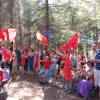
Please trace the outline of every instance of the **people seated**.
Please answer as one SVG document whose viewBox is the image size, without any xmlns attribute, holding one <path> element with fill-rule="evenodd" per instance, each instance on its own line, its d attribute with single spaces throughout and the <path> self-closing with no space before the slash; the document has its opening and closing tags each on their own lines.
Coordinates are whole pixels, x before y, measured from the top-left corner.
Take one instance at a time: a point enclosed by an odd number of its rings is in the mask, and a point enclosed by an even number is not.
<svg viewBox="0 0 100 100">
<path fill-rule="evenodd" d="M 77 69 L 75 73 L 74 71 L 74 74 L 72 78 L 72 82 L 70 82 L 67 84 L 67 88 L 64 90 L 63 91 L 67 93 L 71 93 L 73 90 L 75 86 L 76 85 L 83 79 L 85 79 L 85 77 L 82 71 L 84 67 L 84 63 L 83 62 L 79 62 L 78 64 L 78 68 Z"/>
<path fill-rule="evenodd" d="M 45 60 L 41 60 L 40 62 L 42 62 L 44 67 L 43 67 L 41 71 L 40 69 L 39 76 L 39 80 L 40 84 L 45 84 L 49 81 L 47 79 L 48 75 L 48 71 L 50 70 L 50 65 L 53 63 L 51 62 L 53 61 L 49 60 L 49 56 L 45 56 Z M 42 75 L 44 75 L 44 80 L 42 79 Z"/>
<path fill-rule="evenodd" d="M 90 69 L 86 72 L 83 68 L 83 73 L 86 78 L 86 79 L 80 81 L 77 88 L 77 92 L 83 96 L 84 98 L 85 99 L 89 97 L 89 94 L 90 88 L 91 90 L 94 85 L 94 70 L 93 66 L 94 68 L 94 63 L 93 63 L 89 61 L 88 60 L 87 64 L 89 68 Z"/>
</svg>

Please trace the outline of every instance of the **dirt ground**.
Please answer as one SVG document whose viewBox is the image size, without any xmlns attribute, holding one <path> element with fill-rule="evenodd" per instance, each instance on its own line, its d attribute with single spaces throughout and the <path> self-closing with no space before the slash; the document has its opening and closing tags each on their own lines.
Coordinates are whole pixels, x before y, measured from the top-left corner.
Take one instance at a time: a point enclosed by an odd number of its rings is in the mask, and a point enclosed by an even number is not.
<svg viewBox="0 0 100 100">
<path fill-rule="evenodd" d="M 5 86 L 7 94 L 7 100 L 82 100 L 82 98 L 76 95 L 76 93 L 67 94 L 63 92 L 61 88 L 59 87 L 61 86 L 56 86 L 51 83 L 49 84 L 43 85 L 41 86 L 38 82 L 38 77 L 36 76 L 34 76 L 26 74 L 19 73 L 17 77 L 18 78 L 11 78 L 10 80 Z M 91 98 L 87 100 L 99 100 L 99 98 L 95 97 L 91 97 Z M 3 100 L 3 94 L 1 90 L 0 96 L 0 100 Z"/>
</svg>

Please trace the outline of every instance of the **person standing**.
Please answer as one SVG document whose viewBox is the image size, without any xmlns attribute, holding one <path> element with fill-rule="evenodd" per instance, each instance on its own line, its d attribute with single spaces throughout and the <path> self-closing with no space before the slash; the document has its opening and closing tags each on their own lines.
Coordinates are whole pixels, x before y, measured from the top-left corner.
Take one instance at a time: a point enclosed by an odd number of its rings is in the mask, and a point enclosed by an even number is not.
<svg viewBox="0 0 100 100">
<path fill-rule="evenodd" d="M 12 75 L 16 77 L 17 75 L 17 56 L 14 52 L 13 54 L 12 65 Z"/>
<path fill-rule="evenodd" d="M 78 57 L 78 62 L 81 62 L 86 63 L 86 59 L 82 51 L 80 51 Z"/>
<path fill-rule="evenodd" d="M 21 52 L 16 45 L 15 49 L 15 53 L 17 56 L 17 70 L 19 71 L 20 64 L 21 60 Z"/>
<path fill-rule="evenodd" d="M 11 48 L 9 48 L 9 52 L 10 58 L 9 56 L 10 66 L 9 68 L 10 70 L 12 74 L 12 68 L 13 56 L 13 49 Z"/>
<path fill-rule="evenodd" d="M 97 53 L 97 45 L 95 44 L 92 45 L 92 50 L 89 52 L 88 56 L 88 60 L 92 60 L 96 58 L 95 57 Z"/>
<path fill-rule="evenodd" d="M 95 86 L 99 86 L 99 99 L 100 97 L 100 40 L 98 40 L 97 47 L 98 45 L 98 49 L 95 59 L 91 60 L 90 61 L 94 63 L 95 63 L 94 72 Z"/>
<path fill-rule="evenodd" d="M 30 72 L 29 74 L 33 75 L 34 67 L 33 65 L 34 61 L 34 54 L 33 49 L 30 49 L 28 53 L 28 61 Z"/>
</svg>

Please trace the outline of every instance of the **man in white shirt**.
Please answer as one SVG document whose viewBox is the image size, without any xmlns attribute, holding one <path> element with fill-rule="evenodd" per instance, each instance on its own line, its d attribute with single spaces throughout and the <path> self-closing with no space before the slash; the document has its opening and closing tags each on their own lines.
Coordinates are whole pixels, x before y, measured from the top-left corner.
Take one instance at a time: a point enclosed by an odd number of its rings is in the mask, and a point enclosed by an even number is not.
<svg viewBox="0 0 100 100">
<path fill-rule="evenodd" d="M 87 58 L 88 61 L 91 60 L 95 59 L 95 57 L 97 53 L 97 45 L 95 44 L 92 45 L 92 50 L 90 51 L 88 55 L 88 60 Z M 86 66 L 86 70 L 90 69 L 89 68 L 86 63 L 85 68 Z"/>
<path fill-rule="evenodd" d="M 89 52 L 88 56 L 88 60 L 92 60 L 96 58 L 95 57 L 97 53 L 97 45 L 95 44 L 92 45 L 92 50 Z"/>
<path fill-rule="evenodd" d="M 96 53 L 95 59 L 91 60 L 91 62 L 95 63 L 94 72 L 94 74 L 95 86 L 99 86 L 99 100 L 100 100 L 100 40 L 98 40 L 97 44 L 98 48 L 97 55 Z"/>
</svg>

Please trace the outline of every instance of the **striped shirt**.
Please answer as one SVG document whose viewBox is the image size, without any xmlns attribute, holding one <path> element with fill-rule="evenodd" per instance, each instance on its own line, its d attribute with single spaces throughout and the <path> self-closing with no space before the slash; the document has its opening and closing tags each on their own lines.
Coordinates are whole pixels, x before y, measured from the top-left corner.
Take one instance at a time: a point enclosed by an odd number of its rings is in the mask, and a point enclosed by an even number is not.
<svg viewBox="0 0 100 100">
<path fill-rule="evenodd" d="M 96 55 L 95 59 L 99 59 L 100 61 L 100 50 L 99 50 Z M 100 63 L 96 63 L 95 68 L 98 70 L 100 70 Z"/>
</svg>

